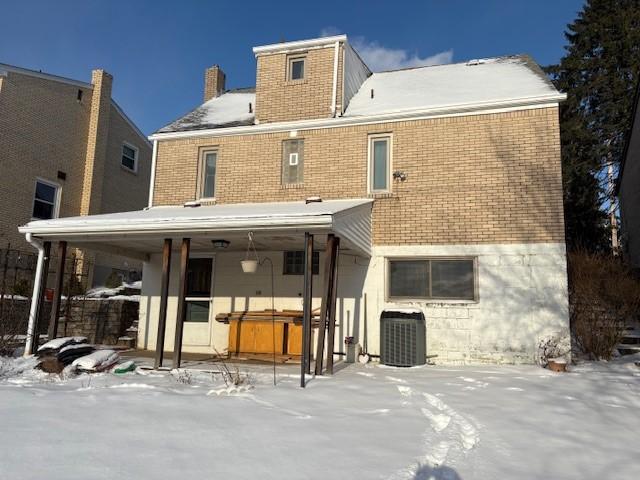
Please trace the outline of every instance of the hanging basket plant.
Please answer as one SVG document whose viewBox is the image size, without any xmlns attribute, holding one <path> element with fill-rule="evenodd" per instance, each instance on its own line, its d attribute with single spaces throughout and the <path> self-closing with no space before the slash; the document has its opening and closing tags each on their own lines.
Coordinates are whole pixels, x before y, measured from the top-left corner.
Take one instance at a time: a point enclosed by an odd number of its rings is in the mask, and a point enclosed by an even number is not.
<svg viewBox="0 0 640 480">
<path fill-rule="evenodd" d="M 241 262 L 241 266 L 244 273 L 256 273 L 259 261 L 253 240 L 253 233 L 249 231 L 248 237 L 248 241 L 247 250 L 244 258 Z"/>
</svg>

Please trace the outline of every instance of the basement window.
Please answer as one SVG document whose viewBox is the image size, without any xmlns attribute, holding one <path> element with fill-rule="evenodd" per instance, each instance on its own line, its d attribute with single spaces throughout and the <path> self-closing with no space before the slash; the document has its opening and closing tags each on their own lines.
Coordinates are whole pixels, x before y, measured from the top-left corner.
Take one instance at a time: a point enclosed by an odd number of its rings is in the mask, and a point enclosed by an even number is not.
<svg viewBox="0 0 640 480">
<path fill-rule="evenodd" d="M 306 58 L 305 56 L 293 56 L 288 58 L 287 77 L 289 81 L 301 80 L 304 79 Z"/>
<path fill-rule="evenodd" d="M 283 268 L 283 275 L 304 275 L 304 251 L 284 251 Z M 312 275 L 319 275 L 319 252 L 314 251 L 312 255 Z"/>
<path fill-rule="evenodd" d="M 283 145 L 282 174 L 282 185 L 300 184 L 303 183 L 304 163 L 304 141 L 300 139 L 295 140 L 284 140 Z"/>
<path fill-rule="evenodd" d="M 412 258 L 410 259 L 389 259 L 387 265 L 387 299 L 392 300 L 462 300 L 473 301 L 477 299 L 476 288 L 476 260 L 472 258 Z"/>
<path fill-rule="evenodd" d="M 122 150 L 121 164 L 123 168 L 132 172 L 137 172 L 138 154 L 138 149 L 134 146 L 127 143 L 123 143 Z"/>
</svg>

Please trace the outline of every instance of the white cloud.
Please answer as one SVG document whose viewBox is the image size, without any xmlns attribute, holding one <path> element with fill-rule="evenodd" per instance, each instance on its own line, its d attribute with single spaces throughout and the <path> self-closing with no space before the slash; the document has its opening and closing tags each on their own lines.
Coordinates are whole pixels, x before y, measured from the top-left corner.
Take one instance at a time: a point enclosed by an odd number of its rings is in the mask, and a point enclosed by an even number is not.
<svg viewBox="0 0 640 480">
<path fill-rule="evenodd" d="M 362 37 L 356 37 L 351 42 L 353 46 L 358 52 L 363 60 L 373 72 L 405 68 L 444 64 L 451 63 L 453 59 L 453 49 L 451 49 L 423 57 L 416 53 L 410 54 L 406 49 L 396 49 L 384 47 L 375 41 L 369 41 Z M 321 37 L 332 36 L 341 33 L 339 29 L 329 25 L 321 30 Z"/>
</svg>

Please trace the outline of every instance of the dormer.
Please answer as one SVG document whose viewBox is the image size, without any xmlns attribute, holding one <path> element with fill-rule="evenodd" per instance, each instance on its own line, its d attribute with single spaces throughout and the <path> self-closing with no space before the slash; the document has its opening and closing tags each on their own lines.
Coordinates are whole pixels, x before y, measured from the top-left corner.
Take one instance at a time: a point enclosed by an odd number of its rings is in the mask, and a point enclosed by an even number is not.
<svg viewBox="0 0 640 480">
<path fill-rule="evenodd" d="M 253 49 L 257 62 L 256 85 L 256 123 L 266 123 L 337 117 L 343 113 L 350 99 L 371 72 L 348 43 L 346 34 L 314 39 L 260 46 Z"/>
</svg>

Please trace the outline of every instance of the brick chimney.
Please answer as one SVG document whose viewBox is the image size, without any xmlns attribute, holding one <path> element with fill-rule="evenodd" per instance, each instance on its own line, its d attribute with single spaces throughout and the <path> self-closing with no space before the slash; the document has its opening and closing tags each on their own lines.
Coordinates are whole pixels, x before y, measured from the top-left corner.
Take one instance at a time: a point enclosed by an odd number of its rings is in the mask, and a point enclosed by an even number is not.
<svg viewBox="0 0 640 480">
<path fill-rule="evenodd" d="M 215 65 L 205 70 L 205 79 L 204 100 L 205 102 L 220 95 L 225 89 L 225 75 L 221 68 L 217 65 Z"/>
</svg>

